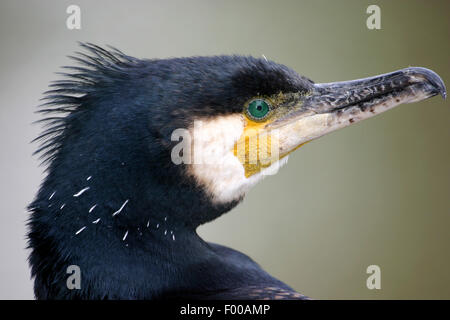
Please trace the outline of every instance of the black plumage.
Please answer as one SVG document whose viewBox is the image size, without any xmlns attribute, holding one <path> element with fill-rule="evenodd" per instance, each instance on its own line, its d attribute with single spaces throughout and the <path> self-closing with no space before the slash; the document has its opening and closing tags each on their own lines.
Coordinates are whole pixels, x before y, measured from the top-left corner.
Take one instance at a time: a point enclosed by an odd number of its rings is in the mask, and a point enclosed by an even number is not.
<svg viewBox="0 0 450 320">
<path fill-rule="evenodd" d="M 201 224 L 214 219 L 236 206 L 239 200 L 216 205 L 185 171 L 185 165 L 175 166 L 170 159 L 170 151 L 174 144 L 170 139 L 173 129 L 186 127 L 197 116 L 212 116 L 241 112 L 243 104 L 252 97 L 280 92 L 308 92 L 313 83 L 285 66 L 261 59 L 239 56 L 224 56 L 147 60 L 130 57 L 115 49 L 106 50 L 92 44 L 80 44 L 89 54 L 79 53 L 73 58 L 79 66 L 66 67 L 65 79 L 53 82 L 39 111 L 44 113 L 47 128 L 37 140 L 43 141 L 38 151 L 47 167 L 47 175 L 34 201 L 29 207 L 31 213 L 28 238 L 31 251 L 29 259 L 35 281 L 35 294 L 38 299 L 121 299 L 220 298 L 235 299 L 258 298 L 303 298 L 300 294 L 265 272 L 247 256 L 231 249 L 204 242 L 194 230 Z M 81 290 L 68 290 L 66 269 L 69 265 L 78 265 L 82 271 Z"/>
</svg>

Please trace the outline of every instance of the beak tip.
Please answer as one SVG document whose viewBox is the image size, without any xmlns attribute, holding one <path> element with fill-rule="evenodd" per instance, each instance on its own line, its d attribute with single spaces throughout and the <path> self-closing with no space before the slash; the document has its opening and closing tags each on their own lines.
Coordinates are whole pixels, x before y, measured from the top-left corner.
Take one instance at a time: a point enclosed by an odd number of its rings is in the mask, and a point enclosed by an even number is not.
<svg viewBox="0 0 450 320">
<path fill-rule="evenodd" d="M 447 94 L 445 86 L 443 82 L 442 82 L 440 86 L 436 86 L 436 90 L 438 91 L 438 95 L 439 94 L 442 96 L 443 100 L 446 100 L 447 96 Z"/>
<path fill-rule="evenodd" d="M 438 88 L 440 96 L 441 95 L 444 101 L 445 99 L 446 101 L 447 95 L 445 85 L 444 87 Z"/>
<path fill-rule="evenodd" d="M 445 85 L 441 78 L 439 78 L 440 82 L 439 81 L 436 85 L 436 87 L 439 93 L 442 97 L 445 101 L 446 100 L 447 94 Z"/>
<path fill-rule="evenodd" d="M 444 100 L 445 100 L 447 95 L 446 90 L 446 88 L 444 82 L 440 76 L 435 72 L 429 69 L 420 67 L 411 67 L 406 69 L 407 73 L 414 74 L 419 74 L 420 75 L 432 85 L 437 91 L 437 93 L 441 95 Z"/>
</svg>

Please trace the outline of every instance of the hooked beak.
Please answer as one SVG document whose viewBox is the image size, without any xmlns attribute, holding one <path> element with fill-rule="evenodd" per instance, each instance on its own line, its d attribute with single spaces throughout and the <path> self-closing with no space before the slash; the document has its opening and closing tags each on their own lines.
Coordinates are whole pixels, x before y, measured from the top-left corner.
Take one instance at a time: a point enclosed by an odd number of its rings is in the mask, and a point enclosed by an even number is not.
<svg viewBox="0 0 450 320">
<path fill-rule="evenodd" d="M 277 120 L 269 124 L 266 129 L 278 131 L 280 155 L 286 155 L 305 143 L 331 132 L 358 122 L 393 108 L 401 104 L 420 101 L 439 94 L 446 99 L 446 88 L 441 78 L 434 72 L 425 68 L 411 67 L 389 73 L 362 79 L 330 83 L 315 84 L 310 94 L 301 97 L 298 102 L 297 107 Z"/>
</svg>

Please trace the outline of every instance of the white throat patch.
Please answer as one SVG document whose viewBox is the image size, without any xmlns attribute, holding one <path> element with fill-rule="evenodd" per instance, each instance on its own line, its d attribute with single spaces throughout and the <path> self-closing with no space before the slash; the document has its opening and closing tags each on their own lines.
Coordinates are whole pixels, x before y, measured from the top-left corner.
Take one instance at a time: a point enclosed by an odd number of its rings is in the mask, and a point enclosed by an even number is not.
<svg viewBox="0 0 450 320">
<path fill-rule="evenodd" d="M 209 119 L 196 120 L 194 126 L 189 131 L 193 140 L 193 164 L 188 165 L 189 174 L 193 176 L 196 180 L 211 196 L 215 203 L 225 203 L 240 199 L 248 190 L 265 176 L 273 173 L 275 165 L 277 169 L 288 162 L 286 157 L 250 177 L 245 177 L 245 170 L 238 158 L 234 155 L 233 150 L 234 146 L 241 136 L 244 130 L 245 120 L 243 115 L 235 114 L 233 115 L 221 116 Z"/>
</svg>

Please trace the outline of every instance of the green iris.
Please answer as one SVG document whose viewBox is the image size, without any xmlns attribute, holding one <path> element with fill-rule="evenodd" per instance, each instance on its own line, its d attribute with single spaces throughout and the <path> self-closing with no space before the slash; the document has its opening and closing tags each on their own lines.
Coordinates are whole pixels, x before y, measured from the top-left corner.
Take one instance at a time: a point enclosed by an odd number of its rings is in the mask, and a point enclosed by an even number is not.
<svg viewBox="0 0 450 320">
<path fill-rule="evenodd" d="M 255 99 L 250 102 L 247 109 L 247 112 L 250 117 L 256 120 L 261 120 L 265 118 L 269 112 L 271 108 L 269 103 L 262 99 Z"/>
</svg>

